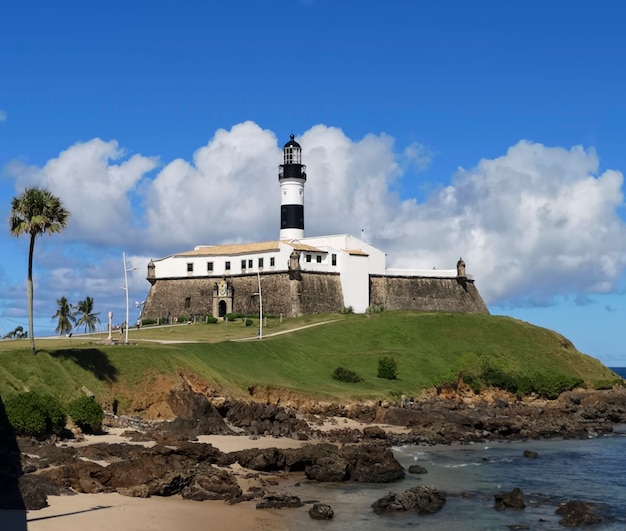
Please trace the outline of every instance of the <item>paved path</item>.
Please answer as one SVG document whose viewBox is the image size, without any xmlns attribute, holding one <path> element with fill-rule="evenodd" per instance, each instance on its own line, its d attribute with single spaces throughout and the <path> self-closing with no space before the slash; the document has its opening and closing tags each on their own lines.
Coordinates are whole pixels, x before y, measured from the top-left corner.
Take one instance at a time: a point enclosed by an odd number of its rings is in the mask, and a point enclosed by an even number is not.
<svg viewBox="0 0 626 531">
<path fill-rule="evenodd" d="M 285 334 L 304 329 L 318 326 L 327 324 L 338 321 L 338 319 L 330 320 L 312 324 L 299 327 L 291 329 L 280 331 L 269 334 L 264 334 L 263 338 L 271 337 Z M 241 338 L 230 340 L 233 341 L 244 341 L 257 340 L 259 339 L 258 335 L 251 337 L 245 338 Z"/>
</svg>

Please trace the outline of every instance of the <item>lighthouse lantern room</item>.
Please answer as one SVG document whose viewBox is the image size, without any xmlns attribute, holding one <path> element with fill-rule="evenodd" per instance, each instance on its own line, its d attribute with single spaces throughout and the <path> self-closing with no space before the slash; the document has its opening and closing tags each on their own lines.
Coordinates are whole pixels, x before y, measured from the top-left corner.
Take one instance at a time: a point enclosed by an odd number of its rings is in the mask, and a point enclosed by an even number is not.
<svg viewBox="0 0 626 531">
<path fill-rule="evenodd" d="M 304 185 L 306 181 L 306 166 L 302 164 L 301 147 L 295 140 L 293 133 L 283 148 L 283 163 L 279 167 L 279 178 L 281 198 L 281 217 L 280 240 L 298 240 L 304 238 Z"/>
</svg>

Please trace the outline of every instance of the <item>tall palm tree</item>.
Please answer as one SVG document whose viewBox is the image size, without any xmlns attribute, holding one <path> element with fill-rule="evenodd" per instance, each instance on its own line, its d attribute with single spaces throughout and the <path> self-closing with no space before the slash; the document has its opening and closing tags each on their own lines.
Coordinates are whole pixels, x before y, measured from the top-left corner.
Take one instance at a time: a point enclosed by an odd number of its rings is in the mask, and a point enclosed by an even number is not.
<svg viewBox="0 0 626 531">
<path fill-rule="evenodd" d="M 59 299 L 57 299 L 57 305 L 58 307 L 56 313 L 52 317 L 53 319 L 58 318 L 58 324 L 55 331 L 61 335 L 70 333 L 73 327 L 72 322 L 75 321 L 75 316 L 71 305 L 65 296 L 63 296 Z"/>
<path fill-rule="evenodd" d="M 63 207 L 62 201 L 47 190 L 36 187 L 32 187 L 24 190 L 22 194 L 12 199 L 9 223 L 11 234 L 17 237 L 28 233 L 30 240 L 28 262 L 27 291 L 27 298 L 29 325 L 29 330 L 32 352 L 36 353 L 33 320 L 33 279 L 32 275 L 34 248 L 36 238 L 45 233 L 49 235 L 60 232 L 66 227 L 70 212 Z"/>
<path fill-rule="evenodd" d="M 95 323 L 100 323 L 99 313 L 93 313 L 93 306 L 94 302 L 91 297 L 86 297 L 86 299 L 78 302 L 76 309 L 77 309 L 76 315 L 80 317 L 76 321 L 76 327 L 85 326 L 85 332 L 95 332 Z"/>
</svg>

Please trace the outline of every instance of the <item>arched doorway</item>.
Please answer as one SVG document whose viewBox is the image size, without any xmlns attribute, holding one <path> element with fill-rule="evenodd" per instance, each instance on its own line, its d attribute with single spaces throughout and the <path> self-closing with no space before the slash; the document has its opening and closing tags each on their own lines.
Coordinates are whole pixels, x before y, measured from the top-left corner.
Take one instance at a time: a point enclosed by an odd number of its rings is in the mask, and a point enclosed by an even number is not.
<svg viewBox="0 0 626 531">
<path fill-rule="evenodd" d="M 218 304 L 218 317 L 221 318 L 225 317 L 227 313 L 227 304 L 225 300 L 220 300 Z"/>
</svg>

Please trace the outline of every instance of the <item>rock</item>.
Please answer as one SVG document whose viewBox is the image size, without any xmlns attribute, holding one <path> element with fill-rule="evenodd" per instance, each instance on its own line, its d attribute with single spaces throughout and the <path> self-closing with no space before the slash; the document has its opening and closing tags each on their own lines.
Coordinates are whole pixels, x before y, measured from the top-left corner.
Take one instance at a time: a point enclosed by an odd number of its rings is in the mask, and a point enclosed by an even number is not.
<svg viewBox="0 0 626 531">
<path fill-rule="evenodd" d="M 169 392 L 168 405 L 177 418 L 170 423 L 163 424 L 163 428 L 187 439 L 192 440 L 198 435 L 223 434 L 233 434 L 232 430 L 228 427 L 221 416 L 203 394 L 193 392 L 189 389 L 175 389 Z"/>
<path fill-rule="evenodd" d="M 257 509 L 280 509 L 285 507 L 290 508 L 301 507 L 304 505 L 297 496 L 286 494 L 270 494 L 263 497 L 263 499 L 255 505 Z"/>
<path fill-rule="evenodd" d="M 47 495 L 58 495 L 67 493 L 67 489 L 61 489 L 48 479 L 39 477 L 30 473 L 19 478 L 19 488 L 26 510 L 38 510 L 48 506 Z"/>
<path fill-rule="evenodd" d="M 373 511 L 379 514 L 388 513 L 399 511 L 414 511 L 419 514 L 431 514 L 437 512 L 442 509 L 446 502 L 446 495 L 431 486 L 417 486 L 400 493 L 390 493 L 372 504 Z"/>
<path fill-rule="evenodd" d="M 319 503 L 315 503 L 309 510 L 309 515 L 312 519 L 319 520 L 331 520 L 334 516 L 334 512 L 330 505 Z"/>
<path fill-rule="evenodd" d="M 500 510 L 509 508 L 514 509 L 520 509 L 525 508 L 524 495 L 520 488 L 516 488 L 511 491 L 506 493 L 501 493 L 494 495 L 495 500 L 494 509 Z"/>
<path fill-rule="evenodd" d="M 387 436 L 385 431 L 379 426 L 368 426 L 363 429 L 363 436 L 368 439 L 386 439 Z"/>
<path fill-rule="evenodd" d="M 412 465 L 408 467 L 408 472 L 412 474 L 426 474 L 428 471 L 424 468 L 418 465 Z"/>
<path fill-rule="evenodd" d="M 598 507 L 594 504 L 581 501 L 570 501 L 560 506 L 555 513 L 563 517 L 559 522 L 562 525 L 566 527 L 576 527 L 590 525 L 599 523 L 603 521 L 602 517 L 598 513 L 597 515 Z"/>
<path fill-rule="evenodd" d="M 523 455 L 523 457 L 528 458 L 534 458 L 532 459 L 538 458 L 538 453 L 535 451 L 528 450 L 524 450 Z"/>
<path fill-rule="evenodd" d="M 229 453 L 229 458 L 246 468 L 265 472 L 286 471 L 304 471 L 309 479 L 332 482 L 347 481 L 354 481 L 368 483 L 382 483 L 395 481 L 404 478 L 405 474 L 402 467 L 395 458 L 390 449 L 380 445 L 365 445 L 347 446 L 341 449 L 334 445 L 326 443 L 315 445 L 309 445 L 296 449 L 279 449 L 275 448 L 248 450 Z"/>
</svg>

